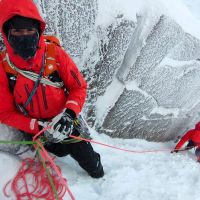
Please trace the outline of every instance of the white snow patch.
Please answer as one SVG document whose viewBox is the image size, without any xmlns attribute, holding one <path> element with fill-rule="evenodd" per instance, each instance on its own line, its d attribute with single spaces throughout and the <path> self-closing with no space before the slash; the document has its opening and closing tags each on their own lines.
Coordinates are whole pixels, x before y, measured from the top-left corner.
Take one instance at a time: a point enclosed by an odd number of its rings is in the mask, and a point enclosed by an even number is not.
<svg viewBox="0 0 200 200">
<path fill-rule="evenodd" d="M 179 117 L 179 111 L 181 111 L 177 108 L 168 108 L 160 107 L 157 107 L 153 108 L 153 109 L 150 114 L 158 114 L 163 116 L 172 115 L 173 115 L 174 119 L 175 118 Z"/>
<path fill-rule="evenodd" d="M 126 82 L 126 89 L 129 90 L 137 90 L 141 91 L 138 86 L 140 85 L 134 80 L 132 81 Z"/>
<path fill-rule="evenodd" d="M 112 107 L 116 102 L 123 91 L 124 89 L 124 85 L 115 78 L 112 82 L 107 88 L 103 96 L 98 97 L 96 104 L 96 118 L 98 122 L 100 125 L 104 118 Z"/>
<path fill-rule="evenodd" d="M 168 57 L 167 57 L 163 59 L 160 65 L 160 66 L 164 66 L 177 67 L 182 67 L 186 65 L 189 65 L 187 66 L 195 64 L 197 62 L 196 60 L 182 61 L 172 59 Z"/>
<path fill-rule="evenodd" d="M 124 84 L 126 84 L 126 89 L 129 90 L 138 91 L 146 97 L 148 98 L 152 98 L 155 99 L 145 91 L 139 88 L 139 84 L 134 80 L 130 81 L 128 81 Z"/>
</svg>

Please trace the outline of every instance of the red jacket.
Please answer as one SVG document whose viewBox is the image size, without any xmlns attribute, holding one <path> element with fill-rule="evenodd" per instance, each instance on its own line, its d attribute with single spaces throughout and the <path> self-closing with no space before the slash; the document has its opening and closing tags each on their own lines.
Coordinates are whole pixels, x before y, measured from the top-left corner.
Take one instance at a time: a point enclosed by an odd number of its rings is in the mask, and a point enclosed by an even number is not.
<svg viewBox="0 0 200 200">
<path fill-rule="evenodd" d="M 81 111 L 86 97 L 86 82 L 69 56 L 61 47 L 56 46 L 56 57 L 58 72 L 68 92 L 67 96 L 63 88 L 61 89 L 55 88 L 51 86 L 40 84 L 30 103 L 27 107 L 28 117 L 25 116 L 16 109 L 15 102 L 22 105 L 26 102 L 28 94 L 32 89 L 34 85 L 33 81 L 18 74 L 16 83 L 13 94 L 10 90 L 7 76 L 2 65 L 2 60 L 0 60 L 0 122 L 8 125 L 20 130 L 33 134 L 38 132 L 38 126 L 37 119 L 41 119 L 52 118 L 61 112 L 64 108 L 68 108 L 72 110 L 77 114 Z M 42 65 L 42 57 L 44 54 L 46 45 L 44 41 L 43 35 L 41 35 L 38 49 L 35 56 L 27 61 L 23 60 L 20 56 L 14 54 L 13 50 L 9 44 L 7 39 L 2 29 L 4 23 L 15 15 L 19 15 L 35 19 L 40 22 L 42 33 L 45 28 L 45 24 L 32 0 L 0 0 L 0 26 L 7 52 L 11 61 L 19 68 L 25 70 L 30 70 L 36 73 L 39 73 Z"/>
<path fill-rule="evenodd" d="M 194 142 L 194 145 L 200 147 L 200 122 L 195 125 L 195 129 L 190 130 L 186 133 L 185 133 L 181 139 L 177 144 L 175 147 L 175 150 L 179 150 L 184 144 L 190 140 Z"/>
</svg>

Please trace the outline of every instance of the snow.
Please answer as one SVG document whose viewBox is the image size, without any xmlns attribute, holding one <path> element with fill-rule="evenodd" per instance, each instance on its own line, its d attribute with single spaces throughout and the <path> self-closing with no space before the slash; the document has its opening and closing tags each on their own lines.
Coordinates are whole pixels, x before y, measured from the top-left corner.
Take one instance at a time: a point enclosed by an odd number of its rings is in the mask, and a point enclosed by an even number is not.
<svg viewBox="0 0 200 200">
<path fill-rule="evenodd" d="M 77 200 L 94 200 L 98 199 L 105 200 L 115 199 L 120 200 L 142 200 L 146 199 L 153 200 L 199 200 L 200 182 L 199 176 L 200 170 L 200 166 L 197 162 L 193 150 L 176 154 L 170 154 L 171 149 L 176 145 L 173 142 L 163 143 L 148 142 L 144 140 L 134 139 L 114 139 L 102 134 L 98 134 L 93 130 L 92 136 L 94 140 L 121 148 L 139 151 L 142 153 L 130 153 L 109 148 L 101 145 L 93 144 L 94 149 L 101 154 L 105 173 L 104 177 L 100 179 L 94 179 L 88 176 L 78 165 L 72 158 L 68 157 L 56 159 L 56 163 L 60 166 L 65 177 L 67 178 L 69 186 L 76 199 Z M 199 15 L 200 4 L 200 0 L 185 0 L 183 1 L 193 13 L 192 15 L 180 0 L 162 0 L 152 3 L 152 9 L 156 8 L 158 4 L 162 3 L 164 8 L 172 17 L 176 19 L 187 32 L 199 38 L 200 38 L 200 13 Z M 138 1 L 137 5 L 127 0 L 122 1 L 118 0 L 112 1 L 100 0 L 99 10 L 105 8 L 105 12 L 98 16 L 98 23 L 106 24 L 110 15 L 116 16 L 116 13 L 120 13 L 119 9 L 125 11 L 126 15 L 134 19 L 136 13 L 144 5 Z M 0 153 L 1 162 L 0 171 L 1 175 L 0 184 L 0 188 L 3 188 L 6 182 L 12 178 L 16 172 L 20 164 L 20 160 L 16 157 L 4 153 Z M 115 99 L 109 99 L 109 93 L 114 92 L 119 93 L 115 91 L 120 89 L 120 83 L 112 82 L 118 84 L 119 87 L 114 89 L 115 85 L 111 85 L 107 90 L 104 97 L 113 103 Z M 100 98 L 98 105 L 98 116 L 101 120 L 105 113 L 108 112 L 109 108 L 101 109 L 103 102 Z M 167 110 L 163 108 L 159 108 L 153 112 L 165 115 L 172 112 L 177 115 L 178 110 Z M 138 87 L 136 83 L 127 84 L 127 88 L 131 90 Z M 0 199 L 5 200 L 7 199 L 1 191 L 0 194 Z M 0 132 L 5 132 L 5 128 L 0 127 Z M 148 153 L 143 151 L 150 151 L 155 150 L 155 152 Z M 186 15 L 179 15 L 184 12 Z M 170 63 L 170 59 L 165 61 Z M 177 62 L 177 67 L 180 65 Z M 116 98 L 119 97 L 112 95 Z M 69 198 L 65 197 L 64 200 Z"/>
<path fill-rule="evenodd" d="M 151 112 L 151 114 L 162 114 L 164 116 L 171 115 L 173 112 L 174 117 L 178 117 L 179 113 L 179 110 L 176 108 L 172 109 L 171 107 L 171 109 L 167 109 L 162 107 L 158 107 L 154 108 Z"/>
<path fill-rule="evenodd" d="M 166 59 L 163 59 L 162 64 L 166 66 L 177 67 L 181 67 L 185 65 L 190 65 L 194 64 L 195 61 L 194 60 L 184 61 L 180 61 L 168 58 L 164 58 Z"/>
<path fill-rule="evenodd" d="M 93 145 L 96 150 L 102 155 L 102 162 L 103 162 L 106 174 L 103 179 L 95 180 L 87 176 L 84 172 L 80 171 L 76 176 L 78 176 L 78 181 L 71 185 L 71 189 L 74 193 L 77 200 L 85 199 L 90 200 L 99 199 L 106 200 L 110 200 L 111 198 L 121 200 L 145 200 L 143 199 L 157 200 L 161 199 L 166 200 L 181 200 L 198 199 L 198 193 L 200 180 L 197 178 L 200 171 L 199 165 L 195 160 L 193 153 L 189 152 L 178 154 L 171 154 L 167 152 L 148 153 L 134 154 L 106 148 L 98 145 Z M 95 140 L 97 140 L 109 144 L 128 149 L 143 151 L 144 150 L 163 150 L 170 149 L 175 145 L 172 143 L 152 143 L 142 140 L 130 140 L 112 139 L 104 135 L 99 136 L 95 134 Z M 78 169 L 74 168 L 72 174 L 77 173 Z M 69 185 L 71 180 L 68 177 Z"/>
<path fill-rule="evenodd" d="M 117 79 L 114 79 L 112 83 L 110 84 L 106 90 L 105 94 L 101 97 L 101 96 L 99 97 L 96 103 L 97 111 L 96 110 L 97 115 L 97 119 L 99 123 L 102 121 L 102 123 L 105 116 L 103 115 L 108 114 L 106 113 L 110 111 L 109 110 L 115 103 L 120 95 L 123 91 L 124 87 Z M 106 101 L 106 105 L 105 103 Z M 111 94 L 113 95 L 110 95 Z"/>
<path fill-rule="evenodd" d="M 95 144 L 93 144 L 94 149 L 101 154 L 105 172 L 105 176 L 100 179 L 94 179 L 88 176 L 86 172 L 82 170 L 72 158 L 68 157 L 56 159 L 56 163 L 60 166 L 64 175 L 68 179 L 68 184 L 76 200 L 94 200 L 99 199 L 106 200 L 110 200 L 110 198 L 121 200 L 141 200 L 145 199 L 156 200 L 162 199 L 163 200 L 199 200 L 200 179 L 197 177 L 200 172 L 200 167 L 195 158 L 193 151 L 176 154 L 170 154 L 170 150 L 174 147 L 174 142 L 166 143 L 158 143 L 148 142 L 144 140 L 133 139 L 131 140 L 113 139 L 105 135 L 99 135 L 93 131 L 93 136 L 94 140 L 111 145 L 122 148 L 139 151 L 150 150 L 160 150 L 160 152 L 144 153 L 131 153 L 125 152 Z M 19 165 L 19 161 L 18 159 L 2 153 L 0 155 L 2 163 L 0 169 L 0 170 L 4 175 L 0 182 L 1 189 L 11 177 L 13 177 Z M 2 200 L 6 199 L 1 192 L 0 197 Z M 68 200 L 67 196 L 64 200 Z"/>
</svg>

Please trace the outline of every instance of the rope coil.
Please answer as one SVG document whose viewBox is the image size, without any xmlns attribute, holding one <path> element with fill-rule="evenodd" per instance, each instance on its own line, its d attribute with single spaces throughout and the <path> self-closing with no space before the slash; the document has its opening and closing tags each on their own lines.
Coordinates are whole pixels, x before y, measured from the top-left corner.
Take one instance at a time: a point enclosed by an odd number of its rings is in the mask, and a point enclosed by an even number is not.
<svg viewBox="0 0 200 200">
<path fill-rule="evenodd" d="M 27 158 L 23 160 L 20 168 L 17 173 L 15 177 L 7 183 L 3 189 L 4 195 L 8 197 L 12 196 L 7 192 L 10 191 L 15 196 L 16 200 L 38 200 L 36 199 L 45 200 L 62 200 L 67 191 L 71 200 L 75 200 L 75 199 L 69 188 L 67 184 L 67 180 L 62 177 L 61 169 L 55 164 L 53 158 L 49 156 L 48 152 L 44 148 L 42 144 L 39 139 L 36 138 L 46 130 L 46 129 L 41 130 L 33 139 L 32 144 L 35 148 L 37 157 L 33 158 Z M 31 144 L 29 140 L 27 144 Z"/>
<path fill-rule="evenodd" d="M 40 199 L 44 199 L 53 200 L 58 199 L 60 200 L 65 195 L 66 191 L 65 183 L 62 182 L 55 172 L 50 166 L 49 163 L 46 163 L 46 166 L 54 182 L 57 194 L 57 198 L 54 197 L 55 195 L 50 184 L 49 183 L 49 179 L 46 173 L 46 171 L 41 163 L 42 162 L 37 162 L 33 159 L 29 158 L 27 158 L 22 161 L 22 164 L 16 175 L 13 180 L 9 181 L 4 188 L 4 193 L 6 197 L 10 197 L 10 196 L 7 191 L 9 186 L 10 187 L 12 192 L 13 192 L 17 200 L 27 200 Z"/>
</svg>

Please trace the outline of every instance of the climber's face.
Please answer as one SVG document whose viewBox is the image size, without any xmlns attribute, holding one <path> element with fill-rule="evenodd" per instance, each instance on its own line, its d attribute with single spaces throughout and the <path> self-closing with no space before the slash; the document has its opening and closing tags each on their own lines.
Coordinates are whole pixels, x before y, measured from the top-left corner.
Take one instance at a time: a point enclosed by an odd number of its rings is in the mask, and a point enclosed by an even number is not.
<svg viewBox="0 0 200 200">
<path fill-rule="evenodd" d="M 10 34 L 14 36 L 19 36 L 28 35 L 32 35 L 36 34 L 37 30 L 38 29 L 33 28 L 23 29 L 17 29 L 13 28 L 11 29 L 10 30 Z"/>
</svg>

